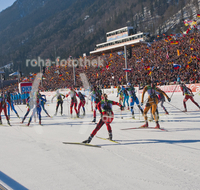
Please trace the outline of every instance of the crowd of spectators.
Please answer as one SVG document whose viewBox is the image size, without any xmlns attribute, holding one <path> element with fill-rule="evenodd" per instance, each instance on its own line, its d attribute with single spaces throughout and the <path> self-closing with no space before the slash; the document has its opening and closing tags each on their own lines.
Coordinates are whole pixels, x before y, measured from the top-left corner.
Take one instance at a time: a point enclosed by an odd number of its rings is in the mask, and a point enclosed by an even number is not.
<svg viewBox="0 0 200 190">
<path fill-rule="evenodd" d="M 163 85 L 173 84 L 178 81 L 182 81 L 186 83 L 200 83 L 200 33 L 196 32 L 178 37 L 175 35 L 165 36 L 161 40 L 157 40 L 152 43 L 144 44 L 137 46 L 132 46 L 132 56 L 127 60 L 128 66 L 131 70 L 128 74 L 128 81 L 136 86 L 140 84 L 143 85 L 150 78 L 158 84 Z M 79 66 L 74 68 L 67 65 L 63 66 L 51 65 L 53 66 L 46 67 L 43 77 L 42 85 L 40 85 L 40 90 L 49 91 L 55 90 L 61 88 L 65 88 L 73 86 L 82 88 L 83 84 L 80 78 L 80 73 L 85 73 L 90 84 L 91 85 L 100 85 L 104 88 L 109 88 L 111 85 L 116 86 L 120 84 L 126 84 L 126 74 L 123 68 L 125 68 L 125 60 L 123 52 L 112 52 L 114 53 L 102 54 L 100 57 L 103 64 L 95 66 L 97 67 L 87 65 L 85 66 Z M 98 59 L 95 56 L 87 56 L 88 60 Z M 179 65 L 180 68 L 174 67 L 174 64 Z M 75 71 L 75 77 L 73 76 Z"/>
</svg>

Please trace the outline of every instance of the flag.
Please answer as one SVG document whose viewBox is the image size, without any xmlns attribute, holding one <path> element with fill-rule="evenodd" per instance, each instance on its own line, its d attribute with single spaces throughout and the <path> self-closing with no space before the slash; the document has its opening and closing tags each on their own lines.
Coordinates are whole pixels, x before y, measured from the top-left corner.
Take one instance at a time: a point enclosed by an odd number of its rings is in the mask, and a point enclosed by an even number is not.
<svg viewBox="0 0 200 190">
<path fill-rule="evenodd" d="M 147 47 L 151 47 L 151 44 L 149 43 L 147 43 Z"/>
<path fill-rule="evenodd" d="M 152 71 L 150 71 L 149 70 L 148 75 L 151 75 L 152 73 Z"/>
<path fill-rule="evenodd" d="M 200 17 L 200 14 L 197 14 L 197 17 Z"/>
<path fill-rule="evenodd" d="M 146 70 L 150 70 L 152 68 L 149 66 L 145 66 L 144 69 Z"/>
<path fill-rule="evenodd" d="M 180 56 L 180 52 L 177 48 L 177 56 Z"/>
<path fill-rule="evenodd" d="M 165 42 L 168 42 L 167 38 L 166 40 L 165 38 Z"/>
<path fill-rule="evenodd" d="M 167 50 L 166 59 L 169 59 L 169 55 Z"/>
<path fill-rule="evenodd" d="M 185 55 L 186 56 L 188 56 L 186 52 Z"/>
<path fill-rule="evenodd" d="M 181 66 L 182 65 L 177 64 L 173 64 L 175 70 L 179 69 Z"/>
<path fill-rule="evenodd" d="M 190 67 L 189 65 L 190 64 L 186 65 L 186 69 Z"/>
<path fill-rule="evenodd" d="M 178 41 L 171 41 L 171 44 L 174 45 L 178 44 Z"/>
<path fill-rule="evenodd" d="M 192 58 L 195 59 L 197 58 L 196 55 L 192 55 Z"/>
<path fill-rule="evenodd" d="M 167 37 L 170 42 L 172 39 L 172 37 L 168 36 Z"/>
<path fill-rule="evenodd" d="M 126 72 L 131 72 L 132 69 L 130 68 L 126 68 L 128 69 L 124 68 L 122 69 Z"/>
<path fill-rule="evenodd" d="M 191 48 L 189 49 L 193 51 L 195 49 L 193 47 L 189 47 Z"/>
<path fill-rule="evenodd" d="M 194 37 L 191 37 L 190 40 L 190 45 L 193 40 L 194 42 Z"/>
</svg>

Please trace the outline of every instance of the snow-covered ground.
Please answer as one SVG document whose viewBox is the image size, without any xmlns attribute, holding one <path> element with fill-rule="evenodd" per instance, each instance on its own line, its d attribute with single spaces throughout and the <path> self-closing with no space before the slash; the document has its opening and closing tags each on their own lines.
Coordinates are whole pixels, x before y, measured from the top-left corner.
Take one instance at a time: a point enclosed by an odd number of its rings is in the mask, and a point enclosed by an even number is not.
<svg viewBox="0 0 200 190">
<path fill-rule="evenodd" d="M 7 126 L 4 115 L 3 120 L 4 125 L 0 127 L 0 184 L 10 186 L 14 189 L 18 189 L 47 190 L 111 190 L 158 190 L 200 190 L 200 112 L 194 104 L 189 99 L 187 103 L 188 113 L 183 113 L 179 109 L 183 110 L 183 95 L 175 92 L 169 105 L 166 101 L 165 106 L 171 115 L 165 115 L 159 104 L 160 120 L 161 127 L 167 129 L 167 132 L 155 129 L 143 129 L 121 130 L 125 128 L 142 126 L 144 120 L 136 105 L 134 106 L 136 119 L 130 119 L 131 115 L 130 111 L 126 110 L 121 112 L 118 106 L 112 106 L 116 117 L 111 125 L 113 130 L 113 139 L 121 143 L 119 144 L 94 137 L 90 144 L 101 145 L 101 148 L 63 144 L 62 141 L 76 142 L 80 142 L 88 138 L 95 126 L 92 122 L 92 114 L 89 100 L 86 106 L 87 113 L 84 119 L 69 119 L 69 99 L 64 101 L 64 116 L 58 115 L 48 119 L 42 111 L 42 127 L 33 121 L 29 127 L 20 124 L 20 121 L 12 111 L 11 118 L 11 127 Z M 56 100 L 46 106 L 46 107 L 51 116 L 55 113 Z M 109 137 L 105 124 L 96 135 L 103 137 Z M 20 105 L 15 107 L 22 118 L 26 111 L 26 105 Z M 108 99 L 117 100 L 116 94 L 110 94 Z M 193 98 L 200 104 L 200 96 L 197 95 Z M 155 127 L 155 122 L 149 122 L 149 126 Z M 100 118 L 98 113 L 97 121 Z M 15 183 L 11 180 L 15 180 L 18 184 Z"/>
</svg>

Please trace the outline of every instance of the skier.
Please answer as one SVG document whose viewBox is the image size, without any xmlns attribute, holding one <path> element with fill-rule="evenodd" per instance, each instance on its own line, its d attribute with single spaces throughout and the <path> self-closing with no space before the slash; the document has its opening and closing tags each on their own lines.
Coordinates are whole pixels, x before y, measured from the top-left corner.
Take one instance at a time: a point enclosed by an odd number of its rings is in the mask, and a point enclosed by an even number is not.
<svg viewBox="0 0 200 190">
<path fill-rule="evenodd" d="M 101 115 L 101 118 L 96 127 L 91 134 L 87 140 L 83 141 L 83 143 L 90 143 L 92 139 L 101 127 L 105 124 L 106 124 L 109 135 L 109 139 L 112 140 L 112 130 L 110 124 L 113 120 L 114 118 L 114 114 L 112 110 L 112 105 L 116 105 L 120 106 L 121 110 L 122 110 L 123 107 L 118 102 L 112 101 L 107 99 L 107 95 L 105 94 L 102 95 L 102 99 L 97 105 L 97 107 Z"/>
<path fill-rule="evenodd" d="M 183 101 L 184 108 L 185 108 L 184 112 L 188 112 L 187 111 L 186 103 L 189 98 L 200 110 L 200 107 L 197 102 L 194 101 L 193 96 L 194 96 L 191 89 L 187 87 L 184 83 L 183 84 L 182 82 L 180 86 L 183 93 L 183 97 L 185 94 L 185 97 Z"/>
<path fill-rule="evenodd" d="M 157 97 L 156 92 L 159 92 L 163 94 L 168 100 L 170 102 L 171 100 L 164 91 L 163 91 L 156 87 L 154 83 L 149 80 L 148 85 L 145 86 L 143 90 L 142 96 L 141 105 L 143 105 L 144 97 L 144 96 L 147 91 L 149 95 L 148 98 L 143 114 L 145 120 L 145 124 L 140 127 L 144 127 L 144 128 L 148 127 L 147 113 L 150 108 L 152 108 L 152 112 L 154 119 L 156 122 L 156 127 L 154 128 L 160 128 L 160 126 L 158 120 L 158 115 L 155 114 L 156 112 L 157 107 L 158 103 L 158 95 Z"/>
<path fill-rule="evenodd" d="M 77 108 L 77 100 L 76 95 L 78 98 L 78 95 L 75 90 L 74 90 L 71 86 L 70 91 L 66 96 L 66 99 L 70 94 L 71 99 L 70 108 L 70 114 L 72 118 L 72 114 L 73 110 L 72 112 L 73 106 L 76 113 L 78 119 L 79 116 L 78 113 L 76 106 Z"/>
<path fill-rule="evenodd" d="M 164 93 L 156 92 L 159 100 L 158 104 L 159 102 L 161 106 L 165 112 L 165 114 L 169 115 L 167 114 L 169 114 L 167 110 L 163 104 L 164 104 L 165 100 L 165 96 L 162 94 Z M 158 87 L 157 86 L 157 88 L 158 88 Z M 160 90 L 161 90 L 161 89 L 160 88 Z"/>
<path fill-rule="evenodd" d="M 44 95 L 42 95 L 38 92 L 41 98 L 41 106 L 44 111 L 48 117 L 51 117 L 48 113 L 46 109 L 45 110 L 45 105 L 47 101 L 46 98 L 46 96 Z"/>
<path fill-rule="evenodd" d="M 57 97 L 56 113 L 54 114 L 56 117 L 58 109 L 59 105 L 61 106 L 61 116 L 63 112 L 63 99 L 66 97 L 62 94 L 58 92 L 60 91 L 58 89 L 56 92 L 56 95 L 53 96 L 51 102 L 53 102 L 54 97 Z"/>
<path fill-rule="evenodd" d="M 3 92 L 2 92 L 0 96 L 0 126 L 2 124 L 1 115 L 2 109 L 4 112 L 4 114 L 7 120 L 8 125 L 10 125 L 9 119 L 7 113 L 7 109 L 6 105 L 7 107 L 6 102 L 6 98 Z"/>
<path fill-rule="evenodd" d="M 94 104 L 95 102 L 95 107 L 93 113 L 93 121 L 91 122 L 96 122 L 96 116 L 97 104 L 100 102 L 101 98 L 101 94 L 102 94 L 100 90 L 99 91 L 99 87 L 98 89 L 95 85 L 93 89 L 92 95 L 94 98 L 95 99 Z"/>
<path fill-rule="evenodd" d="M 26 113 L 23 118 L 21 123 L 23 123 L 26 118 L 30 112 L 31 108 L 30 107 L 30 103 L 29 105 L 30 101 L 30 95 L 26 100 L 27 108 L 28 108 Z"/>
<path fill-rule="evenodd" d="M 14 104 L 13 95 L 8 91 L 6 95 L 7 104 L 8 108 L 7 106 L 8 116 L 10 120 L 10 108 L 13 112 L 14 111 L 18 118 L 20 118 L 14 106 Z"/>
<path fill-rule="evenodd" d="M 139 103 L 139 101 L 135 93 L 136 91 L 134 87 L 135 86 L 133 86 L 129 83 L 127 83 L 127 88 L 126 88 L 129 95 L 131 99 L 130 102 L 131 111 L 132 115 L 132 118 L 135 118 L 134 113 L 134 109 L 133 108 L 135 102 L 142 113 L 143 115 L 143 110 Z"/>
<path fill-rule="evenodd" d="M 123 102 L 123 92 L 119 90 L 121 90 L 121 87 L 119 85 L 117 88 L 117 98 L 119 94 L 119 103 L 122 104 Z"/>
<path fill-rule="evenodd" d="M 80 100 L 78 107 L 78 111 L 77 109 L 78 113 L 78 117 L 80 114 L 80 109 L 82 106 L 83 110 L 83 115 L 85 115 L 85 107 L 84 107 L 86 100 L 85 102 L 85 97 L 87 97 L 80 92 L 78 92 L 78 96 Z"/>
<path fill-rule="evenodd" d="M 123 100 L 123 107 L 125 107 L 125 102 L 126 102 L 128 106 L 128 111 L 129 109 L 129 96 L 126 88 L 124 87 L 126 86 L 122 86 L 120 92 L 118 93 L 119 95 L 122 91 L 124 99 Z"/>
<path fill-rule="evenodd" d="M 36 101 L 33 106 L 33 111 L 31 117 L 30 116 L 29 121 L 27 125 L 28 126 L 29 126 L 32 120 L 32 117 L 35 116 L 36 111 L 39 119 L 39 125 L 41 125 L 41 97 L 38 92 L 34 92 L 36 93 Z"/>
</svg>

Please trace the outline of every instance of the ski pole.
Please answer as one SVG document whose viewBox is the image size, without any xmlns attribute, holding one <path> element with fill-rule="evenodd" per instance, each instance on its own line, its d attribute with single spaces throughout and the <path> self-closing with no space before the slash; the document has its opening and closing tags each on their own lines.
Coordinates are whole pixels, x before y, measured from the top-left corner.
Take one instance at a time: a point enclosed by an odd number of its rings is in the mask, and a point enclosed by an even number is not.
<svg viewBox="0 0 200 190">
<path fill-rule="evenodd" d="M 200 94 L 200 91 L 196 92 L 194 96 L 198 94 Z"/>
<path fill-rule="evenodd" d="M 167 103 L 175 108 L 179 110 L 187 115 L 189 115 L 185 112 L 184 112 L 180 109 L 173 105 L 168 102 L 165 103 Z"/>
<path fill-rule="evenodd" d="M 177 84 L 170 98 L 171 100 L 172 98 L 172 97 L 178 85 L 179 84 Z"/>
</svg>

